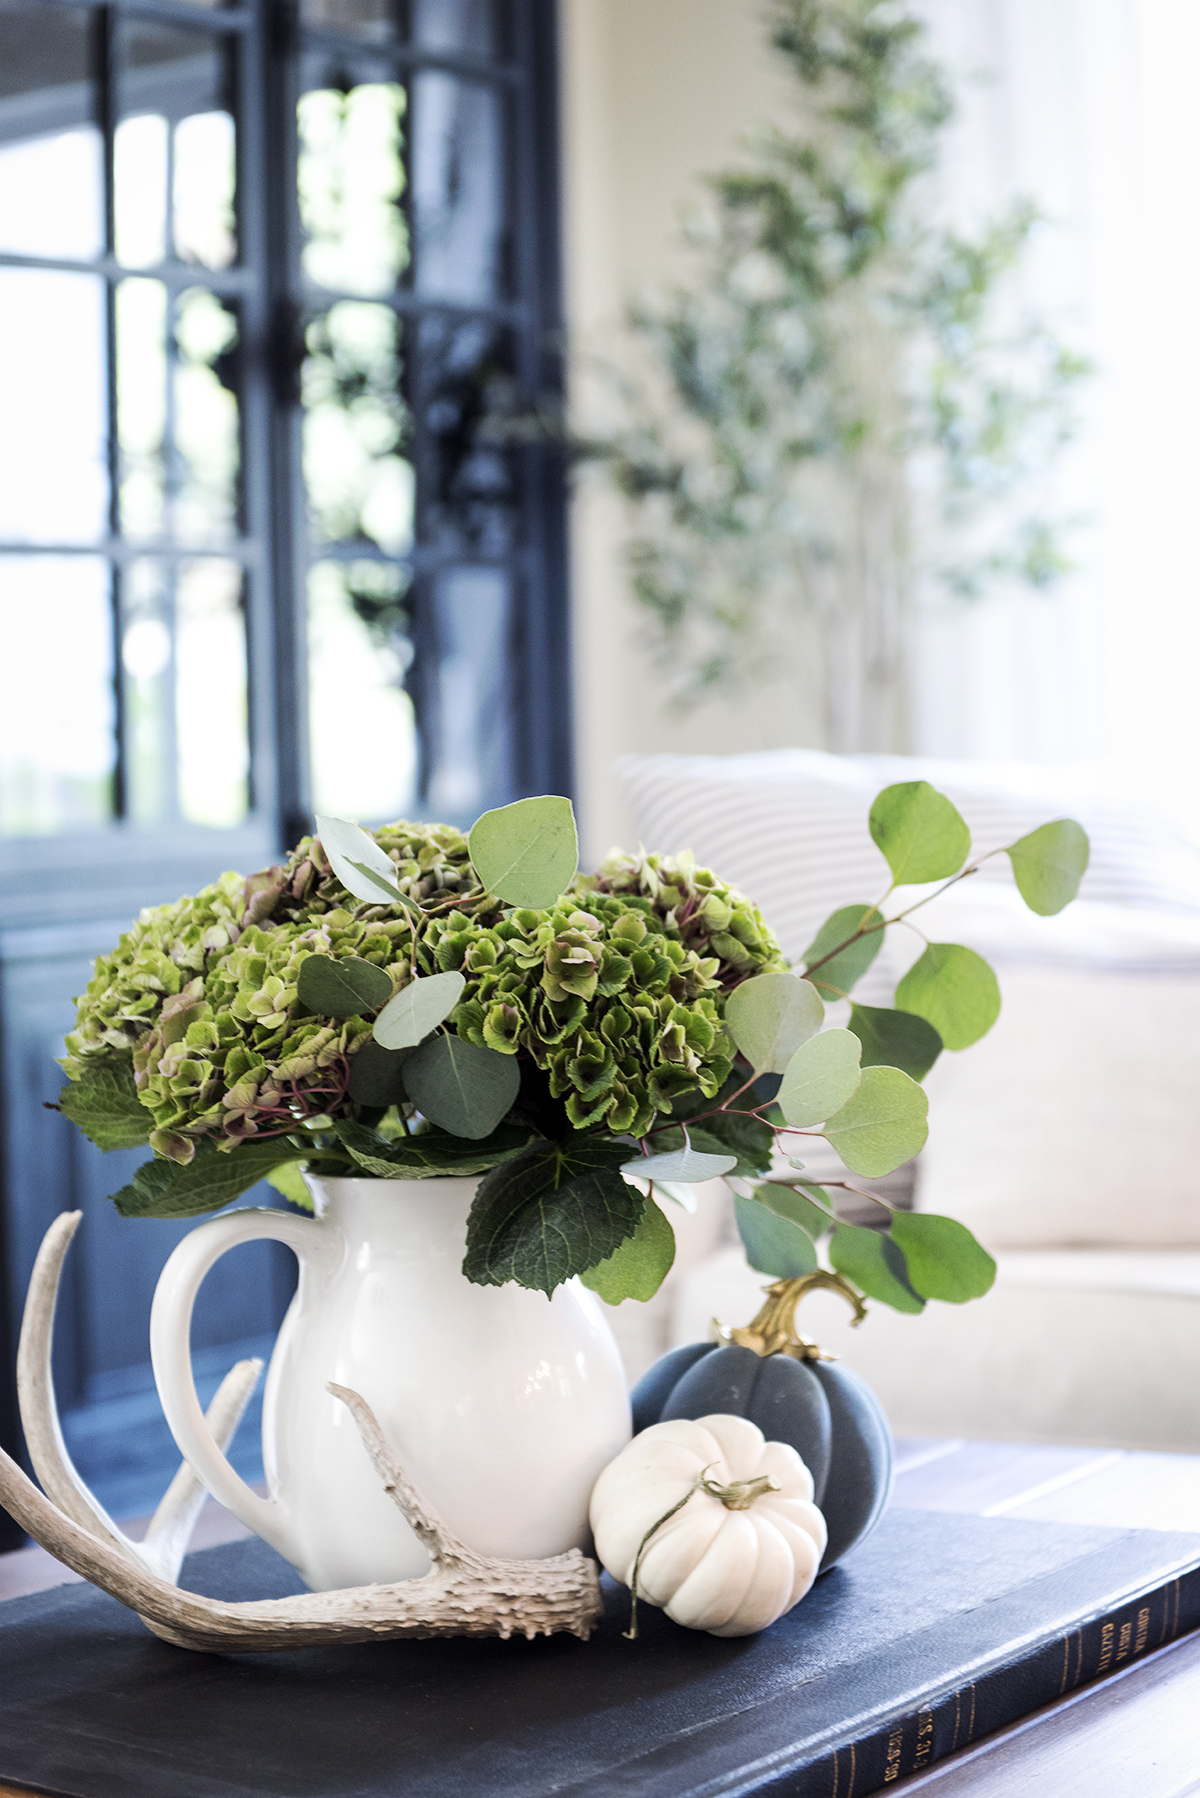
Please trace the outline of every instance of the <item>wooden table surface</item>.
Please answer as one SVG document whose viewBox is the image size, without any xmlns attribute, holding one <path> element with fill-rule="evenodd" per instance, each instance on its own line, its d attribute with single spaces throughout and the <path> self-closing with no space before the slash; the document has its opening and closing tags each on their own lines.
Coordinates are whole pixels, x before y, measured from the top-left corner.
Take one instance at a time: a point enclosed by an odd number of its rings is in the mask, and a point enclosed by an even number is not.
<svg viewBox="0 0 1200 1798">
<path fill-rule="evenodd" d="M 1200 1798 L 1200 1636 L 1200 1631 L 887 1789 L 900 1795 L 926 1791 L 939 1798 L 1123 1798 Z M 906 1508 L 1098 1525 L 1200 1532 L 1200 1456 L 958 1441 L 903 1440 L 899 1443 L 894 1505 Z M 0 1600 L 76 1578 L 38 1548 L 0 1556 Z M 210 1499 L 197 1528 L 194 1547 L 211 1546 L 247 1535 L 244 1527 Z M 0 1798 L 30 1798 L 27 1789 L 0 1784 Z"/>
</svg>

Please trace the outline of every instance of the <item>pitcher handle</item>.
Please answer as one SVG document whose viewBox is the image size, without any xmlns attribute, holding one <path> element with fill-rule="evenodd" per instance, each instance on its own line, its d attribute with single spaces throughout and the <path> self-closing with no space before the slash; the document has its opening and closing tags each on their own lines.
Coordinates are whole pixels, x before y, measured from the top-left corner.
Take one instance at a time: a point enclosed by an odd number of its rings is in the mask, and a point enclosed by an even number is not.
<svg viewBox="0 0 1200 1798">
<path fill-rule="evenodd" d="M 195 1297 L 206 1274 L 221 1255 L 239 1243 L 263 1239 L 277 1240 L 293 1250 L 302 1265 L 318 1269 L 337 1251 L 329 1226 L 277 1210 L 246 1208 L 218 1216 L 194 1230 L 178 1244 L 162 1269 L 153 1300 L 150 1329 L 152 1364 L 161 1404 L 178 1449 L 208 1490 L 244 1524 L 291 1562 L 298 1558 L 290 1517 L 283 1503 L 257 1495 L 234 1471 L 208 1429 L 195 1388 L 191 1362 L 190 1329 Z"/>
</svg>

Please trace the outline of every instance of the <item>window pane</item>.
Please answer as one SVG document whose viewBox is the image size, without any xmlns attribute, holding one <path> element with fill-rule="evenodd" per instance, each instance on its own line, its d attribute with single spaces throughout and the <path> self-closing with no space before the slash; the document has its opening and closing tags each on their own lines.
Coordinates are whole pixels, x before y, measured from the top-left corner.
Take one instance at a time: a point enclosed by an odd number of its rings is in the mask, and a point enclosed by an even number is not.
<svg viewBox="0 0 1200 1798">
<path fill-rule="evenodd" d="M 150 267 L 169 257 L 217 268 L 228 266 L 236 257 L 234 204 L 235 140 L 229 93 L 232 51 L 225 37 L 143 23 L 126 23 L 121 35 L 123 63 L 119 86 L 120 106 L 114 145 L 115 248 L 119 260 L 129 267 Z"/>
<path fill-rule="evenodd" d="M 511 660 L 509 650 L 510 611 L 508 575 L 500 569 L 462 567 L 444 572 L 436 582 L 435 597 L 437 672 L 436 685 L 435 758 L 428 785 L 430 805 L 438 817 L 473 820 L 480 810 L 505 802 L 512 790 L 509 744 L 511 725 L 506 673 Z"/>
<path fill-rule="evenodd" d="M 119 284 L 116 294 L 117 400 L 122 531 L 136 541 L 171 536 L 183 544 L 199 545 L 226 541 L 236 527 L 239 456 L 238 405 L 230 385 L 238 330 L 236 316 L 206 289 L 188 289 L 173 300 L 162 283 L 134 277 Z"/>
<path fill-rule="evenodd" d="M 455 322 L 433 314 L 418 327 L 421 356 L 421 408 L 433 452 L 430 484 L 423 509 L 427 542 L 445 552 L 491 557 L 503 557 L 515 548 L 516 496 L 513 455 L 504 445 L 497 428 L 513 405 L 512 344 L 506 333 L 483 321 Z"/>
<path fill-rule="evenodd" d="M 386 563 L 361 561 L 347 564 L 322 561 L 310 570 L 308 593 L 310 733 L 314 805 L 318 811 L 376 822 L 388 821 L 412 813 L 417 768 L 417 741 L 412 703 L 402 684 L 411 656 L 404 599 L 407 578 L 403 570 Z"/>
<path fill-rule="evenodd" d="M 111 605 L 108 568 L 97 557 L 0 557 L 0 717 L 0 836 L 37 836 L 102 827 L 111 818 L 112 780 L 116 757 Z"/>
<path fill-rule="evenodd" d="M 409 259 L 407 226 L 400 204 L 405 182 L 402 152 L 406 92 L 397 82 L 365 79 L 346 89 L 344 74 L 340 86 L 314 68 L 298 106 L 299 153 L 298 178 L 300 212 L 306 240 L 301 261 L 306 278 L 329 289 L 372 295 L 392 292 Z"/>
<path fill-rule="evenodd" d="M 492 0 L 412 0 L 412 40 L 425 49 L 489 57 L 497 52 L 495 10 Z"/>
<path fill-rule="evenodd" d="M 413 530 L 413 471 L 401 451 L 408 414 L 399 392 L 400 335 L 397 317 L 388 307 L 345 300 L 308 326 L 308 354 L 303 372 L 304 426 L 304 467 L 313 533 L 326 540 L 367 540 L 393 555 L 403 555 L 411 547 Z"/>
<path fill-rule="evenodd" d="M 0 418 L 10 422 L 0 432 L 0 542 L 90 543 L 105 535 L 109 494 L 107 473 L 105 303 L 103 283 L 91 276 L 38 270 L 0 269 L 0 311 L 9 345 L 20 347 L 0 360 Z"/>
<path fill-rule="evenodd" d="M 301 0 L 301 15 L 304 23 L 313 27 L 346 33 L 364 42 L 388 42 L 397 35 L 397 0 Z"/>
<path fill-rule="evenodd" d="M 466 302 L 489 301 L 499 296 L 503 287 L 504 215 L 502 116 L 500 96 L 491 86 L 462 81 L 439 71 L 425 71 L 414 79 L 412 117 L 412 190 L 417 290 L 424 295 Z"/>
<path fill-rule="evenodd" d="M 127 812 L 132 823 L 147 827 L 180 818 L 191 824 L 223 828 L 237 825 L 247 812 L 249 767 L 245 622 L 242 601 L 242 570 L 237 564 L 217 559 L 198 559 L 176 565 L 146 558 L 132 564 L 123 577 L 122 650 L 125 702 Z"/>
<path fill-rule="evenodd" d="M 56 8 L 36 11 L 0 3 L 0 249 L 42 256 L 91 258 L 103 250 L 103 144 L 95 123 L 89 64 L 89 14 Z"/>
</svg>

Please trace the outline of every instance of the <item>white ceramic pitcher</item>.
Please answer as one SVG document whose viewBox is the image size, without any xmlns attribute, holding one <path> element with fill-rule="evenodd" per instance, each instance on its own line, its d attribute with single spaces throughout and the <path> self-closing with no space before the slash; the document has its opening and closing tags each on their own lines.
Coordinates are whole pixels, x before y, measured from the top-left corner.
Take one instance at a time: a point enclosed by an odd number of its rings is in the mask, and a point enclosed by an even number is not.
<svg viewBox="0 0 1200 1798">
<path fill-rule="evenodd" d="M 574 1280 L 547 1296 L 515 1286 L 476 1287 L 460 1272 L 475 1178 L 433 1178 L 424 1180 L 339 1179 L 309 1182 L 318 1213 L 313 1221 L 277 1210 L 242 1209 L 203 1223 L 177 1246 L 160 1276 L 151 1319 L 152 1359 L 161 1402 L 178 1447 L 211 1493 L 294 1565 L 314 1591 L 415 1577 L 428 1570 L 428 1555 L 383 1489 L 346 1407 L 325 1389 L 331 1379 L 363 1394 L 405 1469 L 427 1500 L 467 1545 L 486 1555 L 540 1559 L 585 1544 L 589 1495 L 596 1476 L 630 1437 L 630 1409 L 621 1361 L 599 1301 Z M 207 1270 L 230 1247 L 260 1237 L 282 1241 L 301 1263 L 298 1290 L 281 1327 L 265 1383 L 262 1449 L 269 1497 L 256 1495 L 230 1467 L 205 1425 L 191 1372 L 189 1334 L 194 1298 Z"/>
</svg>

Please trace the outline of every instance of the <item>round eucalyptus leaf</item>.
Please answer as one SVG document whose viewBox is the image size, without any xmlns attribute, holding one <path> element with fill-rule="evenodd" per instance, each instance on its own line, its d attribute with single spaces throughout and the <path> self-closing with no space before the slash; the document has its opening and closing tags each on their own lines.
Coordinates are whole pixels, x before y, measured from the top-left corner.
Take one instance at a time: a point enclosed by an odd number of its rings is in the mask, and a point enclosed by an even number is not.
<svg viewBox="0 0 1200 1798">
<path fill-rule="evenodd" d="M 874 960 L 884 941 L 883 916 L 874 906 L 862 904 L 841 907 L 828 918 L 804 954 L 804 960 L 809 971 L 806 975 L 826 1003 L 846 997 Z M 847 945 L 836 954 L 830 953 L 843 944 Z"/>
<path fill-rule="evenodd" d="M 699 1183 L 723 1176 L 737 1168 L 737 1157 L 704 1153 L 686 1147 L 681 1150 L 631 1159 L 621 1165 L 620 1171 L 629 1178 L 689 1184 Z"/>
<path fill-rule="evenodd" d="M 845 1029 L 830 1029 L 815 1036 L 801 1047 L 789 1061 L 776 1100 L 787 1123 L 799 1128 L 805 1128 L 831 1117 L 851 1099 L 859 1086 L 861 1045 L 857 1036 Z"/>
<path fill-rule="evenodd" d="M 862 1066 L 886 1065 L 897 1067 L 917 1081 L 922 1081 L 941 1053 L 943 1045 L 940 1035 L 925 1019 L 909 1011 L 863 1006 L 853 1003 L 848 1027 L 862 1043 Z"/>
<path fill-rule="evenodd" d="M 476 1140 L 489 1136 L 516 1101 L 520 1080 L 516 1058 L 468 1042 L 454 1035 L 439 1034 L 405 1056 L 404 1080 L 407 1095 L 428 1121 L 455 1136 Z"/>
<path fill-rule="evenodd" d="M 968 856 L 971 844 L 969 828 L 951 801 L 923 780 L 887 786 L 876 798 L 869 814 L 870 835 L 887 859 L 896 885 L 917 884 L 947 878 L 957 872 Z"/>
<path fill-rule="evenodd" d="M 417 909 L 399 892 L 396 866 L 368 833 L 350 821 L 318 815 L 316 821 L 319 839 L 336 877 L 354 897 L 371 903 L 402 904 L 407 910 Z"/>
<path fill-rule="evenodd" d="M 386 1049 L 395 1050 L 413 1047 L 422 1042 L 453 1010 L 466 985 L 464 976 L 459 971 L 449 971 L 414 979 L 390 1000 L 376 1018 L 373 1033 L 375 1042 Z"/>
<path fill-rule="evenodd" d="M 319 1015 L 330 1017 L 350 1017 L 375 1011 L 389 1000 L 393 985 L 386 971 L 357 957 L 334 957 L 318 953 L 307 956 L 300 967 L 297 983 L 297 994 L 302 1004 Z"/>
<path fill-rule="evenodd" d="M 1043 825 L 1006 849 L 1011 862 L 1017 887 L 1026 903 L 1035 913 L 1045 916 L 1056 914 L 1076 897 L 1082 877 L 1088 866 L 1090 847 L 1086 831 L 1073 819 L 1062 819 Z"/>
<path fill-rule="evenodd" d="M 903 1252 L 887 1234 L 847 1224 L 838 1224 L 830 1243 L 830 1262 L 834 1269 L 860 1288 L 863 1293 L 903 1313 L 917 1314 L 923 1311 L 925 1302 L 911 1284 Z"/>
<path fill-rule="evenodd" d="M 991 1028 L 999 1014 L 1001 1003 L 997 979 L 987 962 L 975 952 L 961 945 L 931 943 L 896 987 L 895 1001 L 897 1009 L 920 1016 L 938 1032 L 946 1049 L 961 1050 L 978 1040 Z"/>
<path fill-rule="evenodd" d="M 833 1208 L 829 1196 L 823 1188 L 814 1182 L 795 1186 L 770 1179 L 756 1188 L 755 1197 L 772 1211 L 796 1224 L 814 1241 L 832 1229 L 836 1221 L 831 1214 Z"/>
<path fill-rule="evenodd" d="M 675 1258 L 676 1242 L 673 1228 L 658 1205 L 648 1199 L 636 1229 L 611 1255 L 580 1275 L 581 1281 L 609 1305 L 617 1305 L 626 1299 L 649 1300 L 659 1289 Z"/>
<path fill-rule="evenodd" d="M 471 862 L 485 889 L 513 906 L 535 909 L 547 909 L 564 893 L 578 865 L 578 839 L 571 801 L 554 795 L 521 800 L 483 814 L 472 828 L 468 841 Z"/>
<path fill-rule="evenodd" d="M 920 1151 L 927 1138 L 927 1098 L 922 1088 L 901 1071 L 890 1067 L 878 1066 L 863 1070 L 857 1092 L 841 1110 L 826 1122 L 822 1133 L 852 1171 L 870 1178 L 889 1174 Z"/>
<path fill-rule="evenodd" d="M 791 1279 L 816 1271 L 819 1262 L 813 1241 L 798 1225 L 754 1199 L 739 1195 L 735 1200 L 736 1222 L 750 1266 L 774 1279 Z"/>
<path fill-rule="evenodd" d="M 818 1031 L 824 1016 L 824 1006 L 813 984 L 806 980 L 784 972 L 768 972 L 746 981 L 733 990 L 726 1002 L 724 1023 L 738 1049 L 757 1072 L 783 1073 L 795 1051 Z"/>
<path fill-rule="evenodd" d="M 400 1103 L 405 1097 L 402 1070 L 406 1057 L 403 1053 L 387 1050 L 374 1041 L 368 1040 L 355 1053 L 350 1063 L 349 1096 L 358 1105 L 372 1109 L 385 1110 L 392 1105 Z"/>
<path fill-rule="evenodd" d="M 892 1218 L 892 1235 L 904 1253 L 912 1286 L 925 1298 L 960 1304 L 988 1293 L 996 1277 L 996 1263 L 965 1226 L 951 1218 L 935 1214 L 898 1212 Z"/>
</svg>

